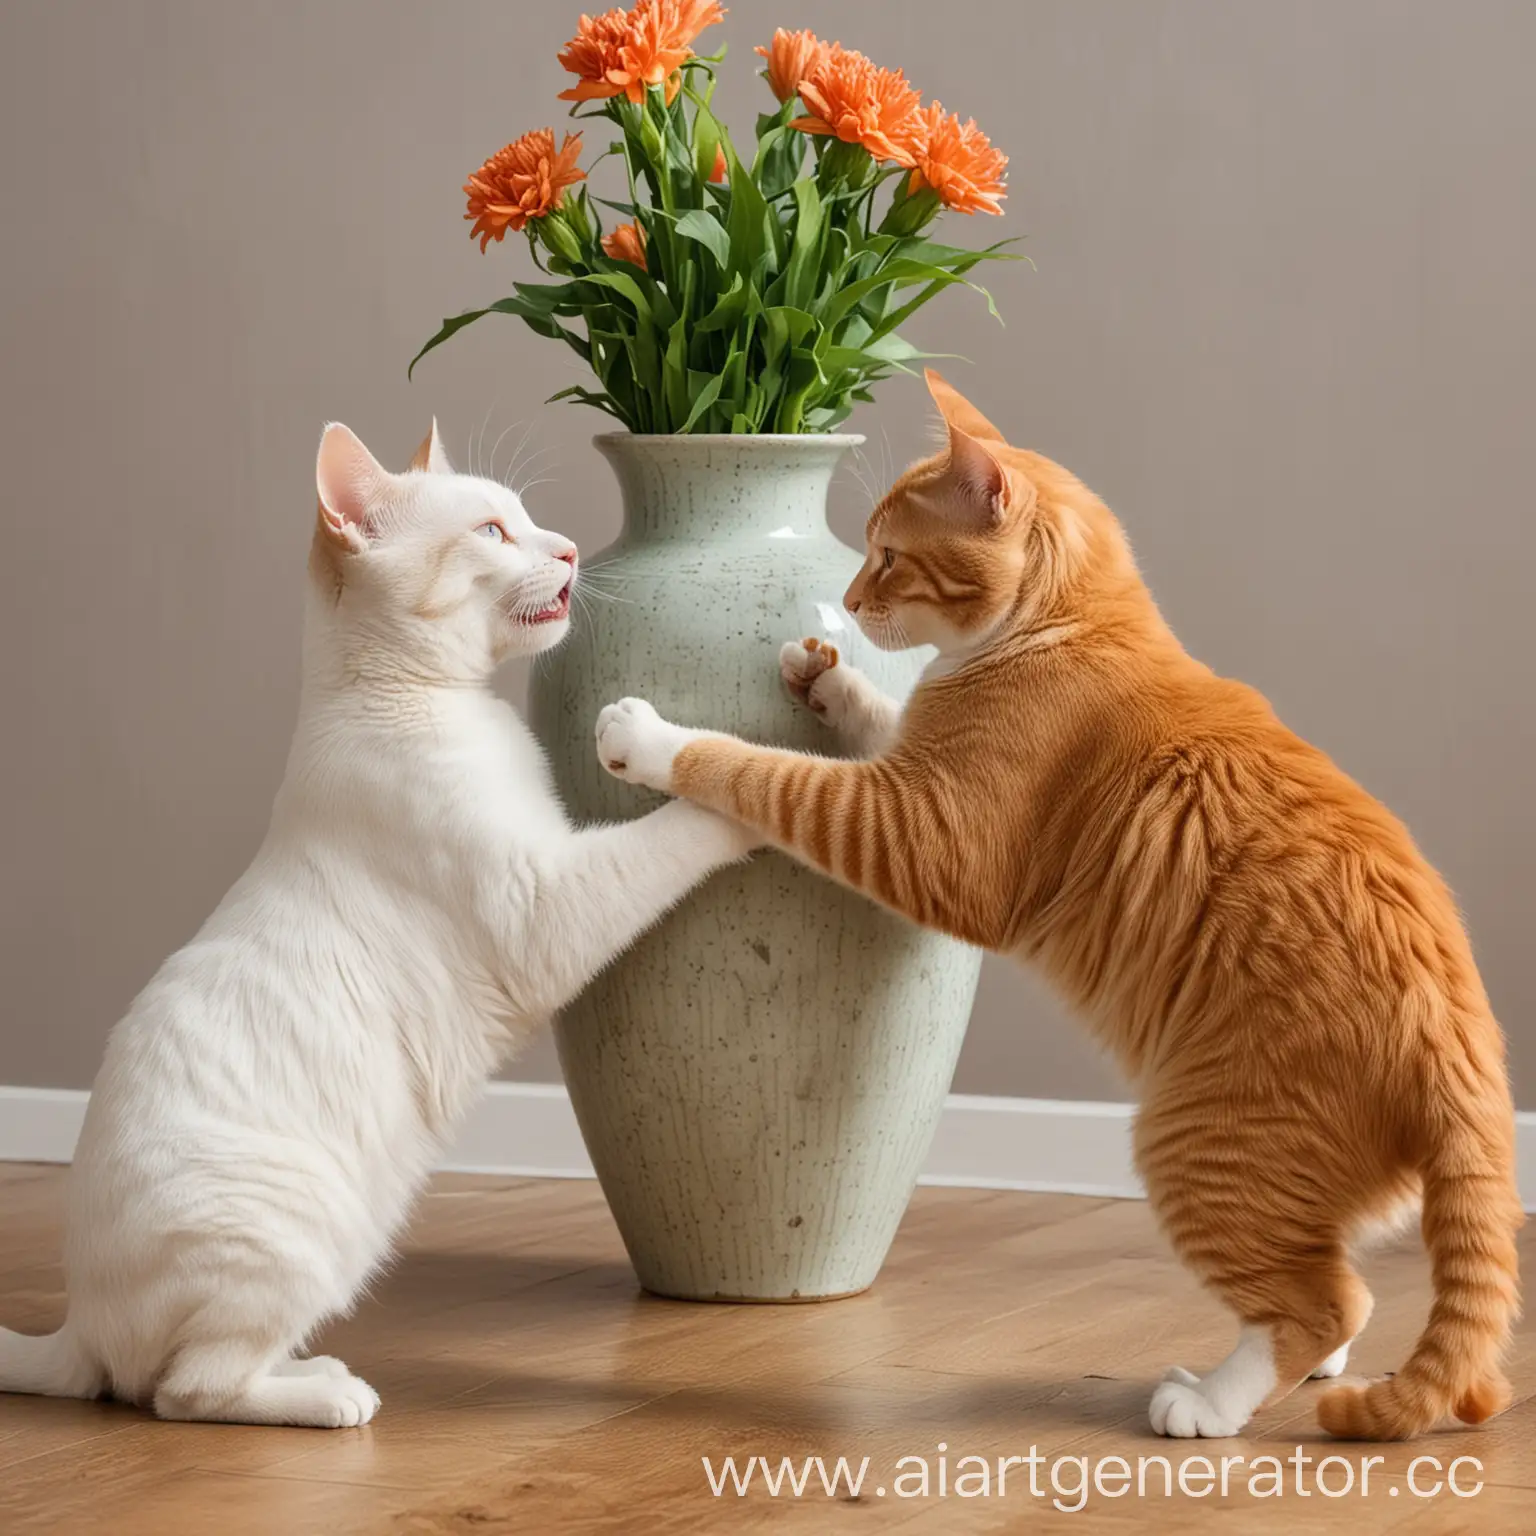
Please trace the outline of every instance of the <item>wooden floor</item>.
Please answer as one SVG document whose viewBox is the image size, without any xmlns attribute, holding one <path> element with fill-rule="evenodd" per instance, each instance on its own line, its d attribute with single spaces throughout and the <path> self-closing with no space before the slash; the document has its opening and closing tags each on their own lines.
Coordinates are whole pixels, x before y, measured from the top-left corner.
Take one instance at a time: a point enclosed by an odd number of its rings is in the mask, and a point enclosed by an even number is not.
<svg viewBox="0 0 1536 1536">
<path fill-rule="evenodd" d="M 1513 1362 L 1517 1406 L 1484 1429 L 1443 1431 L 1404 1448 L 1334 1445 L 1315 1428 L 1312 1385 L 1260 1417 L 1240 1442 L 1159 1442 L 1144 1426 L 1148 1392 L 1167 1363 L 1203 1369 L 1226 1352 L 1230 1326 L 1172 1262 L 1141 1203 L 1011 1193 L 919 1190 L 880 1283 L 866 1296 L 822 1306 L 744 1307 L 683 1305 L 641 1296 L 596 1185 L 580 1182 L 444 1177 L 425 1201 L 399 1264 L 357 1313 L 321 1341 L 382 1392 L 383 1410 L 370 1428 L 335 1432 L 160 1424 L 125 1406 L 0 1396 L 0 1532 L 241 1536 L 628 1531 L 637 1533 L 795 1531 L 1005 1532 L 1065 1521 L 1081 1531 L 1511 1533 L 1536 1531 L 1536 1336 L 1524 1329 Z M 60 1170 L 0 1164 L 0 1321 L 34 1331 L 60 1320 Z M 1428 1305 L 1423 1255 L 1406 1246 L 1369 1266 L 1379 1306 L 1357 1358 L 1373 1374 L 1400 1365 Z M 712 1494 L 702 1461 L 754 1457 L 871 1459 L 859 1497 L 825 1495 L 814 1472 L 806 1494 Z M 1160 1463 L 1147 1465 L 1145 1495 L 1136 1494 L 1138 1457 L 1247 1457 L 1228 1468 L 1228 1493 L 1207 1492 L 1200 1462 L 1168 1497 Z M 1417 1455 L 1416 1487 L 1427 1494 L 1459 1457 L 1458 1484 L 1479 1494 L 1420 1497 L 1407 1476 Z M 1034 1448 L 1040 1497 L 1031 1494 L 1028 1464 L 1014 1464 L 999 1495 L 997 1461 Z M 1052 1507 L 1079 1503 L 1079 1458 L 1091 1469 L 1084 1509 L 1068 1516 Z M 1258 1456 L 1285 1458 L 1283 1493 L 1274 1494 L 1275 1474 Z M 927 1458 L 930 1491 L 916 1497 L 918 1465 L 901 1457 Z M 992 1487 L 984 1498 L 976 1461 L 985 1458 Z"/>
</svg>

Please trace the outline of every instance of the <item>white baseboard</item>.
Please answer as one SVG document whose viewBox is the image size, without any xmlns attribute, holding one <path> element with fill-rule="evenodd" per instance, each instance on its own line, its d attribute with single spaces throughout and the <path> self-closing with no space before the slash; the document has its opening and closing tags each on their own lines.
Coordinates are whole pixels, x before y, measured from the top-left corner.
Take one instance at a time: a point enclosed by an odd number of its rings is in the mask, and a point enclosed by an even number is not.
<svg viewBox="0 0 1536 1536">
<path fill-rule="evenodd" d="M 0 1161 L 66 1163 L 72 1159 L 89 1096 L 84 1090 L 0 1086 Z"/>
<path fill-rule="evenodd" d="M 1042 1100 L 953 1094 L 948 1099 L 920 1182 L 924 1184 L 1139 1198 L 1142 1193 L 1131 1164 L 1129 1135 L 1134 1106 L 1123 1103 Z M 577 1178 L 593 1176 L 565 1088 L 559 1084 L 494 1082 L 443 1164 L 451 1170 L 514 1175 Z M 0 1086 L 0 1161 L 60 1163 L 71 1159 L 89 1095 L 85 1091 Z M 1536 1112 L 1517 1113 L 1519 1183 L 1526 1210 L 1536 1211 Z"/>
</svg>

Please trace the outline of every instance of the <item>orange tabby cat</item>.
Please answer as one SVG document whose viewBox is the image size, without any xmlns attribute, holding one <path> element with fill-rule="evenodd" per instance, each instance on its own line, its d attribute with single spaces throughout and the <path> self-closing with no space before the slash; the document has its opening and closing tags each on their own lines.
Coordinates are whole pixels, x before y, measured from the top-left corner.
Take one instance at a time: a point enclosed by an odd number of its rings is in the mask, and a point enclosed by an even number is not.
<svg viewBox="0 0 1536 1536">
<path fill-rule="evenodd" d="M 793 692 L 847 732 L 858 760 L 821 759 L 671 725 L 638 699 L 608 707 L 598 722 L 598 753 L 613 773 L 736 816 L 789 852 L 918 922 L 1043 966 L 1140 1088 L 1134 1154 L 1156 1212 L 1180 1256 L 1239 1316 L 1236 1350 L 1206 1377 L 1173 1368 L 1151 1397 L 1152 1427 L 1168 1435 L 1226 1436 L 1309 1376 L 1337 1376 L 1373 1305 L 1348 1249 L 1420 1203 L 1436 1290 L 1427 1330 L 1394 1379 L 1329 1391 L 1318 1404 L 1321 1423 L 1338 1436 L 1409 1437 L 1448 1415 L 1480 1423 L 1510 1401 L 1499 1361 L 1518 1302 L 1513 1116 L 1501 1039 L 1452 898 L 1401 824 L 1320 752 L 1289 732 L 1255 690 L 1215 675 L 1180 648 L 1139 576 L 1123 533 L 1107 507 L 1066 469 L 1014 446 L 936 374 L 928 382 L 948 427 L 948 449 L 906 471 L 869 518 L 867 561 L 845 598 L 865 634 L 884 649 L 931 643 L 942 655 L 903 711 L 817 640 L 786 646 L 780 664 Z"/>
</svg>

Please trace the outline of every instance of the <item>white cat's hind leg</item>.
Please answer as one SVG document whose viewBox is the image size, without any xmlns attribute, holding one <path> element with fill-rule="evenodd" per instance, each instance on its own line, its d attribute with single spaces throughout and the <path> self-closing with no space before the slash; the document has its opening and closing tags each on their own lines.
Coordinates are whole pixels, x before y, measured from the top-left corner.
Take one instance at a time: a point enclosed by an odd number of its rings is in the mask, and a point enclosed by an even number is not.
<svg viewBox="0 0 1536 1536">
<path fill-rule="evenodd" d="M 166 1420 L 278 1426 L 327 1428 L 358 1427 L 370 1423 L 380 1405 L 378 1395 L 365 1381 L 349 1375 L 340 1377 L 324 1375 L 286 1376 L 273 1374 L 247 1382 L 232 1395 L 189 1397 L 162 1387 L 155 1397 L 155 1414 Z"/>
<path fill-rule="evenodd" d="M 155 1394 L 153 1406 L 158 1417 L 169 1420 L 328 1428 L 355 1427 L 369 1423 L 379 1407 L 379 1397 L 367 1383 L 345 1371 L 338 1375 L 331 1370 L 341 1362 L 291 1359 L 276 1347 L 260 1348 L 241 1340 L 229 1339 L 211 1343 L 184 1343 Z M 320 1366 L 325 1368 L 294 1374 L 294 1367 Z"/>
<path fill-rule="evenodd" d="M 322 1355 L 318 1356 L 296 1357 L 279 1361 L 272 1367 L 271 1374 L 280 1377 L 327 1376 L 334 1378 L 350 1377 L 352 1373 L 344 1362 L 334 1357 Z"/>
</svg>

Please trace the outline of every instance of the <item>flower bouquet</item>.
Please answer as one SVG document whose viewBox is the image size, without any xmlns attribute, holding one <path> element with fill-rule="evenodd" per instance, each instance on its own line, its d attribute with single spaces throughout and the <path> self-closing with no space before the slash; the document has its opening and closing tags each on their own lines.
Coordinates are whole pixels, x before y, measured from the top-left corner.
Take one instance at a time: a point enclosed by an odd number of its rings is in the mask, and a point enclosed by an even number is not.
<svg viewBox="0 0 1536 1536">
<path fill-rule="evenodd" d="M 411 364 L 486 313 L 517 315 L 538 333 L 565 342 L 594 372 L 597 386 L 573 385 L 554 396 L 597 406 L 635 433 L 824 433 L 836 428 L 876 382 L 920 355 L 898 332 L 909 316 L 948 286 L 963 284 L 977 263 L 1005 256 L 1002 243 L 975 250 L 941 244 L 929 232 L 942 211 L 1000 214 L 1007 160 L 975 125 L 922 100 L 902 74 L 810 33 L 779 30 L 760 54 L 778 109 L 759 116 L 750 166 L 711 107 L 719 54 L 699 55 L 692 44 L 725 14 L 717 0 L 641 0 L 630 10 L 585 17 L 558 59 L 577 81 L 561 95 L 578 118 L 607 120 L 614 136 L 599 157 L 622 161 L 628 196 L 612 201 L 592 195 L 581 161 L 582 133 L 535 129 L 494 154 L 467 182 L 468 214 L 483 251 L 510 231 L 526 235 L 533 261 L 549 282 L 514 282 L 511 296 L 447 320 Z M 607 229 L 599 206 L 620 217 Z"/>
</svg>

